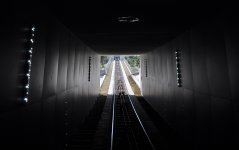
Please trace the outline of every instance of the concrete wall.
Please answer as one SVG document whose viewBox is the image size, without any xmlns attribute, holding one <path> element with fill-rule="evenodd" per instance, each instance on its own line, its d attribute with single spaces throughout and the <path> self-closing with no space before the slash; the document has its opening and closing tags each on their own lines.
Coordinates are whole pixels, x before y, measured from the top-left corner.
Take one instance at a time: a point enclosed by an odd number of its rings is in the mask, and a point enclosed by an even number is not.
<svg viewBox="0 0 239 150">
<path fill-rule="evenodd" d="M 234 19 L 226 18 L 202 24 L 187 31 L 173 40 L 158 48 L 153 51 L 142 55 L 141 63 L 142 69 L 141 73 L 142 77 L 142 81 L 143 95 L 156 111 L 183 137 L 184 145 L 190 145 L 192 149 L 206 149 L 210 147 L 213 149 L 220 148 L 238 147 L 239 139 L 239 88 L 237 87 L 239 83 L 239 50 L 238 37 L 239 33 L 238 24 Z M 182 87 L 177 87 L 177 82 L 175 52 L 178 49 L 181 53 Z M 146 71 L 145 61 L 148 61 L 147 70 L 147 78 Z"/>
<path fill-rule="evenodd" d="M 1 76 L 0 80 L 1 84 L 0 91 L 1 102 L 0 107 L 0 131 L 1 145 L 10 148 L 15 147 L 27 149 L 62 149 L 67 142 L 68 138 L 67 134 L 69 135 L 77 129 L 89 112 L 94 103 L 99 92 L 99 56 L 73 34 L 53 17 L 49 14 L 41 9 L 28 12 L 23 9 L 19 9 L 19 11 L 15 10 L 6 15 L 2 19 L 0 39 L 0 60 Z M 24 97 L 20 96 L 19 92 L 22 86 L 19 80 L 23 73 L 21 68 L 22 54 L 26 49 L 26 40 L 27 25 L 32 23 L 36 25 L 36 30 L 33 54 L 32 63 L 32 68 L 30 84 L 30 94 L 29 103 L 25 105 L 20 104 Z M 90 83 L 88 80 L 88 69 L 89 71 L 88 60 L 92 56 L 91 79 Z"/>
</svg>

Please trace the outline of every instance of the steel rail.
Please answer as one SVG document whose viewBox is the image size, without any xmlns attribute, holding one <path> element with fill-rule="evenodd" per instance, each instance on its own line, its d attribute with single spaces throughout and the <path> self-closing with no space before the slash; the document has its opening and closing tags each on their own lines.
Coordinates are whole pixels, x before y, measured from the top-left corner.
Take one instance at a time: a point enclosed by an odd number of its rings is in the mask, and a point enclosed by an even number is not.
<svg viewBox="0 0 239 150">
<path fill-rule="evenodd" d="M 120 81 L 122 81 L 123 82 L 125 89 L 126 92 L 125 92 L 129 99 L 131 107 L 133 108 L 133 111 L 136 116 L 137 119 L 146 137 L 147 138 L 149 143 L 152 148 L 152 150 L 155 150 L 155 148 L 147 132 L 144 127 L 142 122 L 134 106 L 131 98 L 129 94 L 127 93 L 129 93 L 125 82 L 126 82 L 124 78 Z M 111 139 L 110 150 L 113 150 L 114 138 L 114 128 L 115 122 L 114 124 L 115 120 L 115 105 L 116 97 L 115 84 L 115 80 L 116 78 L 114 74 L 114 79 L 113 94 L 114 92 L 113 96 L 112 111 L 112 115 L 111 132 Z M 122 64 L 118 64 L 117 65 L 119 65 L 119 68 L 122 75 L 124 77 L 123 75 L 123 71 Z M 115 66 L 114 69 L 116 70 L 116 65 Z M 116 75 L 116 71 L 115 71 L 114 72 Z M 116 61 L 115 63 L 116 64 Z"/>
<path fill-rule="evenodd" d="M 113 83 L 114 81 L 113 88 L 113 94 L 114 92 L 113 97 L 112 112 L 112 117 L 111 132 L 111 137 L 110 150 L 113 150 L 113 146 L 114 136 L 114 123 L 115 109 L 115 94 L 116 96 L 115 91 L 115 75 L 114 76 Z M 116 72 L 114 71 L 114 74 Z M 115 71 L 115 67 L 114 68 Z M 111 71 L 113 72 L 113 70 Z"/>
<path fill-rule="evenodd" d="M 142 122 L 138 115 L 134 106 L 131 98 L 129 94 L 128 93 L 128 89 L 125 83 L 125 80 L 124 83 L 126 88 L 124 89 L 127 91 L 127 95 L 130 101 L 130 103 L 138 120 L 140 124 L 142 129 L 143 129 L 144 133 L 146 136 L 153 150 L 155 150 L 155 148 L 147 132 L 144 127 Z M 121 63 L 120 67 L 122 71 L 123 74 L 123 69 L 121 65 L 122 65 Z"/>
</svg>

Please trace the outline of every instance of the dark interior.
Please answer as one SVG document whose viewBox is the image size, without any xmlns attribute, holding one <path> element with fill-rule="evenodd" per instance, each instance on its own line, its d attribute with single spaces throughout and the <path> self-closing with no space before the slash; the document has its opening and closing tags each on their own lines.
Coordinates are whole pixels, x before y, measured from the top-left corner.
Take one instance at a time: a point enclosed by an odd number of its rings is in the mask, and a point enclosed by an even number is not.
<svg viewBox="0 0 239 150">
<path fill-rule="evenodd" d="M 142 93 L 145 101 L 141 101 L 142 105 L 151 112 L 159 127 L 162 121 L 169 126 L 180 138 L 181 147 L 193 150 L 212 149 L 239 149 L 239 92 L 238 88 L 239 80 L 239 43 L 239 25 L 237 5 L 228 1 L 205 2 L 201 1 L 196 2 L 192 1 L 158 1 L 154 0 L 142 1 L 89 1 L 58 1 L 52 2 L 21 1 L 13 3 L 9 2 L 1 5 L 0 14 L 0 66 L 1 70 L 0 81 L 0 144 L 3 149 L 42 149 L 57 150 L 66 149 L 70 135 L 74 134 L 81 125 L 88 126 L 91 122 L 85 123 L 88 117 L 92 115 L 92 109 L 103 104 L 96 101 L 99 96 L 100 55 L 114 55 L 139 54 L 141 58 L 141 71 Z M 31 68 L 31 74 L 29 87 L 29 102 L 24 102 L 26 79 L 26 66 L 28 58 L 25 53 L 29 51 L 30 32 L 33 26 L 36 27 L 34 38 Z M 177 75 L 175 55 L 177 49 L 180 53 L 180 64 L 182 83 L 181 87 L 177 87 Z M 118 17 L 131 16 L 139 18 L 139 22 L 118 22 Z M 89 81 L 89 58 L 92 66 Z"/>
</svg>

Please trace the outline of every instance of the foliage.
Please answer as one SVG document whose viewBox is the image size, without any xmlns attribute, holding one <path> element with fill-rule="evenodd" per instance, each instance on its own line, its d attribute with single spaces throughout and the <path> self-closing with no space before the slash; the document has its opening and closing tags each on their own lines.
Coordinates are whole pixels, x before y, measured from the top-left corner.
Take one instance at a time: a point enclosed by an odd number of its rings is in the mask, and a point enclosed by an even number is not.
<svg viewBox="0 0 239 150">
<path fill-rule="evenodd" d="M 135 68 L 135 67 L 140 68 L 140 56 L 126 56 L 125 58 L 130 66 L 130 67 Z"/>
<path fill-rule="evenodd" d="M 133 55 L 135 56 L 126 56 L 125 58 L 127 61 L 129 65 L 129 69 L 130 69 L 132 74 L 139 73 L 140 63 L 140 56 L 139 56 Z"/>
<path fill-rule="evenodd" d="M 100 64 L 101 68 L 104 68 L 104 65 L 107 64 L 107 63 L 109 60 L 108 56 L 101 56 L 101 57 L 100 61 L 101 65 Z"/>
</svg>

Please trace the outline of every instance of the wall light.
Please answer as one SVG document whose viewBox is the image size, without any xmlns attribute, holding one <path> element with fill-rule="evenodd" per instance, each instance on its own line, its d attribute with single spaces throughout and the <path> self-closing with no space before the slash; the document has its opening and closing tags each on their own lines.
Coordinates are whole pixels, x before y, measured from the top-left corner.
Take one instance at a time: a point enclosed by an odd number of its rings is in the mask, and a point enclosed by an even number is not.
<svg viewBox="0 0 239 150">
<path fill-rule="evenodd" d="M 29 102 L 29 91 L 30 85 L 31 69 L 32 59 L 33 47 L 35 32 L 35 28 L 36 30 L 35 26 L 31 26 L 31 28 L 29 30 L 29 40 L 26 42 L 28 42 L 28 46 L 26 52 L 26 58 L 25 56 L 26 60 L 25 60 L 27 63 L 26 69 L 27 68 L 25 73 L 26 79 L 27 80 L 24 86 L 26 90 L 25 91 L 24 97 L 23 100 L 26 104 L 27 103 Z"/>
<path fill-rule="evenodd" d="M 91 59 L 92 61 L 91 57 L 89 57 L 88 70 L 88 80 L 90 83 L 91 79 Z"/>
<path fill-rule="evenodd" d="M 145 64 L 144 68 L 145 66 L 145 77 L 148 77 L 148 61 L 145 57 L 144 62 L 144 66 Z"/>
<path fill-rule="evenodd" d="M 176 50 L 175 53 L 176 66 L 177 78 L 177 86 L 180 87 L 182 86 L 181 77 L 182 77 L 181 73 L 180 62 L 180 51 L 178 50 Z"/>
<path fill-rule="evenodd" d="M 132 23 L 140 21 L 139 20 L 139 18 L 131 16 L 124 16 L 122 17 L 118 17 L 118 22 L 125 22 Z"/>
</svg>

